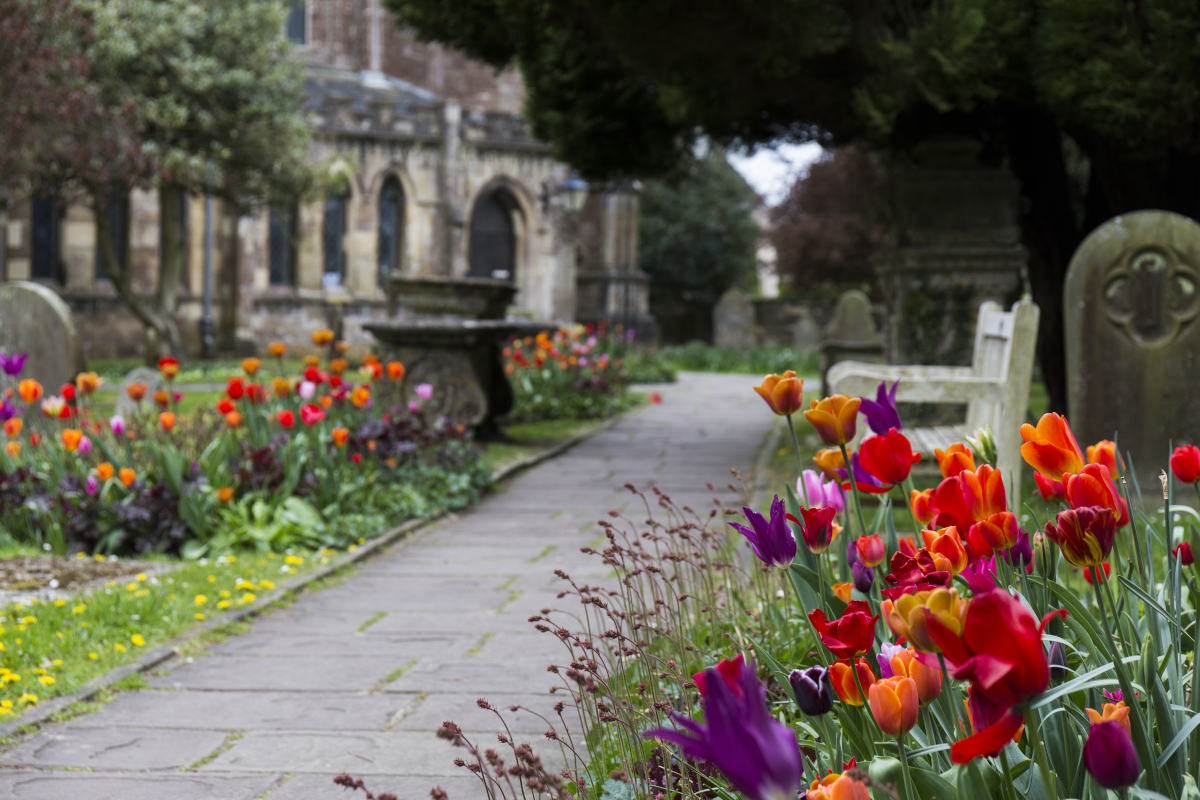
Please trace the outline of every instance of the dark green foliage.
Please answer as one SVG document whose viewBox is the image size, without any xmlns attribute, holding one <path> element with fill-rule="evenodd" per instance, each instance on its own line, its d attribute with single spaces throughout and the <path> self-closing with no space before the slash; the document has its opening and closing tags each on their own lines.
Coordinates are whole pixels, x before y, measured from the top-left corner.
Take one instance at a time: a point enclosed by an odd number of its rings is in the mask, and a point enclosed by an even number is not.
<svg viewBox="0 0 1200 800">
<path fill-rule="evenodd" d="M 671 318 L 682 313 L 710 320 L 712 307 L 724 291 L 751 273 L 755 264 L 755 244 L 762 232 L 751 214 L 759 198 L 718 151 L 711 152 L 707 158 L 689 160 L 665 178 L 647 181 L 641 199 L 639 226 L 639 266 L 651 276 L 650 304 L 665 339 L 672 340 Z"/>
<path fill-rule="evenodd" d="M 788 370 L 793 370 L 802 376 L 819 376 L 821 359 L 820 353 L 801 351 L 785 346 L 756 347 L 749 350 L 736 350 L 728 348 L 717 348 L 703 343 L 691 343 L 686 345 L 662 348 L 661 355 L 664 361 L 677 370 L 731 373 L 742 373 L 756 375 L 781 374 Z"/>
</svg>

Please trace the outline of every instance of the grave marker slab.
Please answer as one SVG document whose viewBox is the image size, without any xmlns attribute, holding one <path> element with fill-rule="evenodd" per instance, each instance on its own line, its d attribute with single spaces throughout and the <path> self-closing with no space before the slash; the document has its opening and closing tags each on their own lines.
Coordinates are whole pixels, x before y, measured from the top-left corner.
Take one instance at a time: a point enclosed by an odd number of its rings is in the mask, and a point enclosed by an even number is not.
<svg viewBox="0 0 1200 800">
<path fill-rule="evenodd" d="M 43 385 L 47 394 L 57 394 L 62 385 L 73 380 L 86 366 L 80 337 L 67 304 L 51 289 L 36 283 L 20 281 L 0 282 L 0 349 L 8 354 L 26 352 L 30 354 L 20 378 L 34 378 Z"/>
</svg>

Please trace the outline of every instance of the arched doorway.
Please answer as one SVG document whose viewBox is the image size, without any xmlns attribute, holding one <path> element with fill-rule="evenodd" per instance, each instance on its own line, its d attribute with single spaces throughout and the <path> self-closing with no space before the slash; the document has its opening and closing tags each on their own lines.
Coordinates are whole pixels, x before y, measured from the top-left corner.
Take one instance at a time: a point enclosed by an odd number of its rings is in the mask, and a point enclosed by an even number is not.
<svg viewBox="0 0 1200 800">
<path fill-rule="evenodd" d="M 402 269 L 405 229 L 405 206 L 403 190 L 399 181 L 395 176 L 387 176 L 380 191 L 378 207 L 378 280 L 381 288 L 385 283 L 389 274 Z"/>
<path fill-rule="evenodd" d="M 515 280 L 517 242 L 515 216 L 520 213 L 515 199 L 505 189 L 496 189 L 482 195 L 477 199 L 471 216 L 469 254 L 470 268 L 468 276 L 509 280 Z"/>
</svg>

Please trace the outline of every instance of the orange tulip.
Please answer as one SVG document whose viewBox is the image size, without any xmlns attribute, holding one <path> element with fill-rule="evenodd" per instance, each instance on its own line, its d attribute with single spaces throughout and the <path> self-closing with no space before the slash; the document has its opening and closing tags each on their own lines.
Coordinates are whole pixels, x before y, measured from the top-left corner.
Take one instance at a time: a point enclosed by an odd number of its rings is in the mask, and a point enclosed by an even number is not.
<svg viewBox="0 0 1200 800">
<path fill-rule="evenodd" d="M 870 794 L 865 784 L 843 773 L 831 773 L 818 780 L 813 780 L 805 796 L 806 800 L 870 800 Z"/>
<path fill-rule="evenodd" d="M 363 355 L 361 359 L 361 364 L 364 366 L 372 364 L 380 363 L 377 355 L 373 353 L 368 353 Z"/>
<path fill-rule="evenodd" d="M 274 390 L 277 396 L 281 398 L 286 397 L 290 394 L 292 386 L 291 382 L 288 378 L 278 377 L 273 379 L 272 384 Z"/>
<path fill-rule="evenodd" d="M 268 352 L 273 356 L 280 359 L 286 353 L 287 345 L 281 341 L 273 341 L 268 346 Z"/>
<path fill-rule="evenodd" d="M 844 479 L 836 472 L 836 470 L 845 468 L 845 462 L 841 452 L 840 448 L 826 448 L 818 451 L 816 455 L 813 457 L 813 461 L 827 478 L 840 482 Z"/>
<path fill-rule="evenodd" d="M 18 417 L 14 417 L 4 422 L 4 433 L 11 438 L 15 438 L 21 433 L 23 426 L 23 420 Z"/>
<path fill-rule="evenodd" d="M 1000 472 L 985 463 L 975 471 L 966 470 L 951 478 L 944 479 L 934 491 L 931 497 L 931 504 L 936 513 L 934 522 L 939 527 L 956 526 L 961 531 L 969 531 L 971 526 L 1007 509 L 1005 489 Z"/>
<path fill-rule="evenodd" d="M 359 386 L 353 390 L 350 396 L 351 403 L 358 408 L 364 408 L 370 400 L 371 396 L 369 388 L 365 386 Z"/>
<path fill-rule="evenodd" d="M 169 432 L 174 428 L 177 420 L 176 415 L 171 412 L 161 412 L 158 419 L 160 426 L 164 431 Z"/>
<path fill-rule="evenodd" d="M 343 357 L 330 361 L 329 366 L 330 371 L 335 374 L 340 375 L 343 373 L 348 366 L 348 362 Z"/>
<path fill-rule="evenodd" d="M 387 364 L 387 375 L 390 380 L 397 381 L 402 380 L 406 373 L 404 363 L 394 361 Z"/>
<path fill-rule="evenodd" d="M 1065 497 L 1072 508 L 1095 506 L 1105 507 L 1112 510 L 1117 520 L 1116 524 L 1119 529 L 1129 523 L 1128 505 L 1119 492 L 1110 471 L 1104 464 L 1092 463 L 1083 467 L 1080 474 L 1064 474 L 1063 479 Z"/>
<path fill-rule="evenodd" d="M 943 679 L 941 670 L 924 662 L 915 648 L 909 647 L 892 654 L 888 662 L 894 676 L 910 678 L 915 682 L 920 703 L 926 705 L 939 697 L 942 691 Z"/>
<path fill-rule="evenodd" d="M 227 503 L 232 499 L 235 493 L 235 489 L 232 487 L 222 487 L 217 490 L 216 494 L 220 502 Z"/>
<path fill-rule="evenodd" d="M 910 505 L 913 515 L 922 526 L 927 526 L 933 521 L 934 513 L 930 499 L 933 492 L 932 488 L 923 491 L 911 490 L 910 495 Z"/>
<path fill-rule="evenodd" d="M 303 358 L 302 362 L 305 367 L 317 367 L 320 363 L 320 358 L 316 356 L 312 355 L 308 355 Z"/>
<path fill-rule="evenodd" d="M 968 531 L 968 542 L 972 552 L 977 558 L 990 558 L 995 550 L 1007 550 L 1015 546 L 1019 538 L 1020 530 L 1016 516 L 1011 512 L 1003 511 L 991 515 L 986 519 L 976 523 Z"/>
<path fill-rule="evenodd" d="M 126 392 L 130 399 L 136 402 L 140 402 L 145 396 L 148 389 L 146 384 L 139 382 L 135 382 L 126 387 Z"/>
<path fill-rule="evenodd" d="M 328 329 L 318 329 L 312 333 L 312 341 L 319 347 L 327 345 L 333 341 L 334 335 L 333 331 Z"/>
<path fill-rule="evenodd" d="M 1103 440 L 1086 448 L 1087 459 L 1088 463 L 1101 464 L 1107 467 L 1114 480 L 1118 474 L 1117 464 L 1118 460 L 1115 443 L 1110 440 Z M 1125 462 L 1121 458 L 1122 469 Z"/>
<path fill-rule="evenodd" d="M 874 718 L 881 731 L 892 736 L 898 736 L 906 733 L 914 727 L 917 721 L 920 703 L 916 682 L 910 677 L 893 677 L 880 680 L 873 684 L 868 691 L 870 708 Z"/>
<path fill-rule="evenodd" d="M 78 429 L 64 429 L 61 433 L 61 439 L 65 449 L 69 452 L 74 452 L 78 447 L 82 439 L 83 435 L 82 431 Z"/>
<path fill-rule="evenodd" d="M 1061 481 L 1065 473 L 1080 473 L 1084 462 L 1083 455 L 1066 419 L 1055 413 L 1046 413 L 1039 421 L 1036 427 L 1026 424 L 1021 427 L 1020 433 L 1025 443 L 1021 448 L 1022 457 L 1036 470 L 1051 479 Z"/>
<path fill-rule="evenodd" d="M 119 480 L 127 488 L 132 485 L 136 478 L 136 474 L 134 470 L 130 468 L 121 468 L 118 473 Z"/>
<path fill-rule="evenodd" d="M 783 416 L 790 416 L 801 408 L 802 399 L 803 379 L 796 377 L 795 371 L 787 370 L 782 376 L 773 374 L 766 376 L 759 386 L 754 387 L 755 391 L 765 400 L 774 413 Z"/>
<path fill-rule="evenodd" d="M 1131 732 L 1131 724 L 1129 720 L 1131 709 L 1122 701 L 1115 704 L 1111 703 L 1105 703 L 1102 708 L 1102 713 L 1090 708 L 1085 709 L 1091 724 L 1107 721 L 1115 721 L 1124 727 L 1127 732 Z"/>
<path fill-rule="evenodd" d="M 76 386 L 81 393 L 87 395 L 94 393 L 100 384 L 104 382 L 95 372 L 87 372 L 78 374 L 76 381 Z"/>
<path fill-rule="evenodd" d="M 103 462 L 96 467 L 96 473 L 99 478 L 104 481 L 110 480 L 114 474 L 114 468 L 112 464 L 108 462 Z"/>
<path fill-rule="evenodd" d="M 349 433 L 348 429 L 343 427 L 338 427 L 331 430 L 332 440 L 337 447 L 343 447 L 347 441 Z"/>
<path fill-rule="evenodd" d="M 922 529 L 921 533 L 926 548 L 933 557 L 938 569 L 944 569 L 953 575 L 957 575 L 965 569 L 968 563 L 968 555 L 956 526 L 950 526 L 934 532 Z M 945 564 L 940 564 L 943 559 Z"/>
<path fill-rule="evenodd" d="M 332 406 L 333 399 L 328 395 L 324 395 L 319 398 L 318 402 L 323 408 L 328 409 Z"/>
<path fill-rule="evenodd" d="M 255 375 L 261 366 L 261 362 L 258 358 L 250 357 L 242 360 L 241 365 L 242 369 L 249 376 Z"/>
<path fill-rule="evenodd" d="M 334 344 L 335 349 L 338 353 L 343 354 L 348 351 L 350 346 L 347 342 L 343 340 L 339 340 Z"/>
<path fill-rule="evenodd" d="M 6 443 L 5 448 L 6 453 L 12 458 L 16 458 L 19 456 L 21 448 L 21 443 L 17 441 L 11 441 Z"/>
<path fill-rule="evenodd" d="M 177 359 L 169 356 L 165 356 L 159 359 L 158 366 L 160 372 L 168 381 L 172 380 L 178 375 L 179 369 L 179 363 Z"/>
<path fill-rule="evenodd" d="M 962 442 L 952 444 L 947 450 L 935 449 L 935 455 L 944 478 L 952 477 L 965 470 L 975 471 L 976 467 L 973 454 Z"/>
<path fill-rule="evenodd" d="M 958 595 L 957 589 L 938 588 L 899 596 L 895 601 L 886 598 L 881 604 L 882 616 L 896 636 L 905 638 L 911 645 L 924 652 L 941 652 L 928 631 L 928 618 L 933 617 L 957 635 L 961 635 L 969 602 Z"/>
<path fill-rule="evenodd" d="M 231 428 L 235 429 L 241 426 L 243 419 L 241 414 L 237 410 L 232 410 L 224 415 L 227 425 Z"/>
<path fill-rule="evenodd" d="M 836 597 L 848 604 L 852 601 L 852 594 L 853 584 L 848 582 L 833 583 L 832 590 Z"/>
<path fill-rule="evenodd" d="M 42 385 L 35 380 L 31 379 L 23 379 L 18 386 L 18 393 L 24 402 L 31 404 L 41 399 L 44 393 Z"/>
<path fill-rule="evenodd" d="M 861 398 L 852 398 L 842 395 L 836 395 L 818 401 L 812 401 L 810 410 L 804 412 L 804 416 L 813 426 L 826 444 L 833 446 L 843 445 L 854 438 L 856 431 L 857 417 L 861 402 Z"/>
<path fill-rule="evenodd" d="M 850 666 L 842 661 L 838 661 L 830 666 L 830 680 L 841 701 L 850 705 L 863 706 L 864 698 L 860 695 Z M 855 662 L 859 680 L 864 692 L 869 692 L 870 687 L 875 683 L 876 678 L 868 662 L 862 658 L 858 658 Z"/>
</svg>

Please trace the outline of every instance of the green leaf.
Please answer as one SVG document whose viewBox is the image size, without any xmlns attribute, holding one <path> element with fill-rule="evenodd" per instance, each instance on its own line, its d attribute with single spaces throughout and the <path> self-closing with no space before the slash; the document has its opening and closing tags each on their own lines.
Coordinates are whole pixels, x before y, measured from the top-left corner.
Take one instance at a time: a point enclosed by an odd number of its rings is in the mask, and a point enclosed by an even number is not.
<svg viewBox="0 0 1200 800">
<path fill-rule="evenodd" d="M 1200 715 L 1195 715 L 1187 722 L 1171 740 L 1163 750 L 1158 759 L 1157 764 L 1157 768 L 1161 770 L 1175 752 L 1187 739 L 1191 733 L 1200 727 Z"/>
<path fill-rule="evenodd" d="M 1127 589 L 1135 594 L 1144 602 L 1158 613 L 1160 617 L 1172 623 L 1178 632 L 1179 625 L 1172 615 L 1156 600 L 1141 588 L 1123 576 L 1119 576 L 1118 580 Z"/>
</svg>

